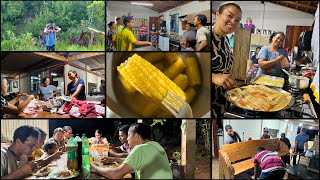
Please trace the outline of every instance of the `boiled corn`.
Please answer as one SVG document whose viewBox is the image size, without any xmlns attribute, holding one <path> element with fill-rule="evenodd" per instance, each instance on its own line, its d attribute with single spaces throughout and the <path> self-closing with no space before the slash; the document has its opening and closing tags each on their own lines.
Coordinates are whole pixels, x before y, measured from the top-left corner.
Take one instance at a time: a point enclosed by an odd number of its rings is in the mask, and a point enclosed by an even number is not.
<svg viewBox="0 0 320 180">
<path fill-rule="evenodd" d="M 152 64 L 162 60 L 165 60 L 166 59 L 166 55 L 162 52 L 147 52 L 143 54 L 140 56 L 149 62 L 152 63 Z"/>
<path fill-rule="evenodd" d="M 199 66 L 196 59 L 193 57 L 187 57 L 184 62 L 186 66 L 186 73 L 189 79 L 189 82 L 190 86 L 198 85 L 202 84 L 201 83 L 200 75 Z"/>
<path fill-rule="evenodd" d="M 125 78 L 119 73 L 119 78 L 126 92 L 130 93 L 128 94 L 134 94 L 132 93 L 136 92 L 136 90 L 131 84 L 127 82 Z"/>
<path fill-rule="evenodd" d="M 179 59 L 181 59 L 179 53 L 175 52 L 168 52 L 166 53 L 165 53 L 167 61 L 168 61 L 169 65 L 173 64 L 173 63 Z"/>
<path fill-rule="evenodd" d="M 185 101 L 186 97 L 185 94 L 180 87 L 179 87 L 158 69 L 150 63 L 135 53 L 134 55 L 124 62 L 119 65 L 117 69 L 124 78 L 138 91 L 143 95 L 150 99 L 150 100 L 156 104 L 160 104 L 169 91 L 170 91 Z"/>
<path fill-rule="evenodd" d="M 170 79 L 173 79 L 178 75 L 184 71 L 186 66 L 185 65 L 182 59 L 180 58 L 176 61 L 166 69 L 165 69 L 163 73 Z"/>
<path fill-rule="evenodd" d="M 185 90 L 186 97 L 186 101 L 189 105 L 191 103 L 194 98 L 196 94 L 196 90 L 192 87 L 188 87 L 186 91 Z"/>
<path fill-rule="evenodd" d="M 183 90 L 185 90 L 188 86 L 189 82 L 188 80 L 188 76 L 184 74 L 180 74 L 174 78 L 173 81 L 176 85 L 177 85 Z"/>
</svg>

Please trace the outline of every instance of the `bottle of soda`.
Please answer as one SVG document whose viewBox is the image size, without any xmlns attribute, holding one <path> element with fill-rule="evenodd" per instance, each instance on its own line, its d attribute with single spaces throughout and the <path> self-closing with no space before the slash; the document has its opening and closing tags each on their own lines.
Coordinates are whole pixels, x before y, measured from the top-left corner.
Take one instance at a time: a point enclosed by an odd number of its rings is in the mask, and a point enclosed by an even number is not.
<svg viewBox="0 0 320 180">
<path fill-rule="evenodd" d="M 71 137 L 68 141 L 67 146 L 67 150 L 68 154 L 67 159 L 67 166 L 69 170 L 74 171 L 78 168 L 78 162 L 76 154 L 78 147 L 77 142 L 74 137 Z"/>
<path fill-rule="evenodd" d="M 82 141 L 79 135 L 80 134 L 76 134 L 76 137 L 75 137 L 78 147 L 76 157 L 77 155 L 78 165 L 78 170 L 82 169 L 81 168 L 82 162 L 82 155 L 81 157 L 82 151 L 81 153 L 82 149 Z"/>
<path fill-rule="evenodd" d="M 84 167 L 88 167 L 89 169 L 90 165 L 90 161 L 89 148 L 89 143 L 88 139 L 85 135 L 84 133 L 81 139 L 82 139 L 82 166 Z"/>
</svg>

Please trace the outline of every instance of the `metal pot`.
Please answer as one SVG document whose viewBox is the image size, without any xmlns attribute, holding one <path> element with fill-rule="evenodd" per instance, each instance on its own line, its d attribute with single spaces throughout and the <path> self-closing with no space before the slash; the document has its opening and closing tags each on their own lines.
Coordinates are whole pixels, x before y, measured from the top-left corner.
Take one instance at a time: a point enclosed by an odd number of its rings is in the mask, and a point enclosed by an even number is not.
<svg viewBox="0 0 320 180">
<path fill-rule="evenodd" d="M 309 84 L 309 79 L 305 77 L 301 76 L 292 75 L 290 76 L 289 77 L 289 84 L 294 87 L 299 89 L 303 89 L 308 88 Z"/>
<path fill-rule="evenodd" d="M 124 90 L 118 76 L 117 66 L 134 54 L 134 52 L 130 53 L 108 53 L 107 58 L 107 105 L 109 109 L 121 117 L 141 118 L 137 112 L 141 111 L 141 108 L 149 101 L 139 93 L 135 93 L 134 95 L 128 95 Z M 210 65 L 210 53 L 179 53 L 183 60 L 184 59 L 191 56 L 195 57 L 198 61 L 201 73 L 202 85 L 197 90 L 197 94 L 193 101 L 190 105 L 192 109 L 195 118 L 200 118 L 207 114 L 210 110 L 210 88 L 211 84 Z M 147 52 L 136 52 L 140 55 Z"/>
<path fill-rule="evenodd" d="M 158 49 L 151 45 L 149 46 L 142 46 L 136 47 L 132 50 L 137 51 L 158 51 Z"/>
</svg>

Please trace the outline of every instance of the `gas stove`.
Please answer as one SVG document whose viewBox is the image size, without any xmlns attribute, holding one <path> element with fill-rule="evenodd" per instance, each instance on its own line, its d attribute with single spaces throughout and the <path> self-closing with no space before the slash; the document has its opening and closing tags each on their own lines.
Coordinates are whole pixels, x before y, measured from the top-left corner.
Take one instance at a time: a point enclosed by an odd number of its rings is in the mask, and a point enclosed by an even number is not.
<svg viewBox="0 0 320 180">
<path fill-rule="evenodd" d="M 276 112 L 258 112 L 246 110 L 233 105 L 229 108 L 228 109 L 226 113 L 224 113 L 224 118 L 273 118 L 277 119 L 294 118 L 304 118 L 308 119 L 313 118 L 318 118 L 312 103 L 308 104 L 305 103 L 303 98 L 303 94 L 308 92 L 307 90 L 303 90 L 295 88 L 287 84 L 286 84 L 283 89 L 291 94 L 294 99 L 294 104 L 289 108 L 288 109 Z"/>
</svg>

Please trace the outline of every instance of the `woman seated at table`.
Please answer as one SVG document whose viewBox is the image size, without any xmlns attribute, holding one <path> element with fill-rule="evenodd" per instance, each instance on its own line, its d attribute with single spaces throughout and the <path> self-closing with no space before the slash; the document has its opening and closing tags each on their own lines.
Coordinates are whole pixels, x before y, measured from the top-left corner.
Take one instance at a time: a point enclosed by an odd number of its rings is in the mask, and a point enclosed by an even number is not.
<svg viewBox="0 0 320 180">
<path fill-rule="evenodd" d="M 258 76 L 262 74 L 265 74 L 273 76 L 283 77 L 284 75 L 282 68 L 289 67 L 290 65 L 288 59 L 288 55 L 287 51 L 283 48 L 282 49 L 283 42 L 285 38 L 285 34 L 282 32 L 275 32 L 270 36 L 269 43 L 271 43 L 267 46 L 263 46 L 260 51 L 258 55 L 258 59 L 259 69 L 256 76 Z"/>
<path fill-rule="evenodd" d="M 53 96 L 59 92 L 59 91 L 55 86 L 51 85 L 50 84 L 50 78 L 46 77 L 42 80 L 43 86 L 40 86 L 39 89 L 37 99 L 49 99 L 55 97 Z"/>
<path fill-rule="evenodd" d="M 66 150 L 66 148 L 64 140 L 64 130 L 60 127 L 59 127 L 55 129 L 53 133 L 53 137 L 48 140 L 48 141 L 52 140 L 50 141 L 54 140 L 58 145 L 59 150 L 61 150 L 65 152 Z"/>
<path fill-rule="evenodd" d="M 90 138 L 89 141 L 92 145 L 97 146 L 107 146 L 108 144 L 108 142 L 106 138 L 104 137 L 102 137 L 102 133 L 98 128 L 95 132 L 95 137 Z"/>
<path fill-rule="evenodd" d="M 68 76 L 71 81 L 68 85 L 67 88 L 67 94 L 65 95 L 69 96 L 70 94 L 71 98 L 76 98 L 78 100 L 86 100 L 85 89 L 85 83 L 83 79 L 82 79 L 78 76 L 76 71 L 69 70 L 71 71 L 68 72 Z"/>
<path fill-rule="evenodd" d="M 2 96 L 8 93 L 8 83 L 6 79 L 2 76 L 1 75 L 1 118 L 5 117 L 4 116 L 4 114 L 10 114 L 17 115 L 23 111 L 27 106 L 30 102 L 30 101 L 34 99 L 34 95 L 20 94 L 14 99 L 9 102 L 5 100 Z M 21 101 L 19 100 L 21 96 L 25 96 L 24 95 L 28 98 L 23 101 Z"/>
</svg>

